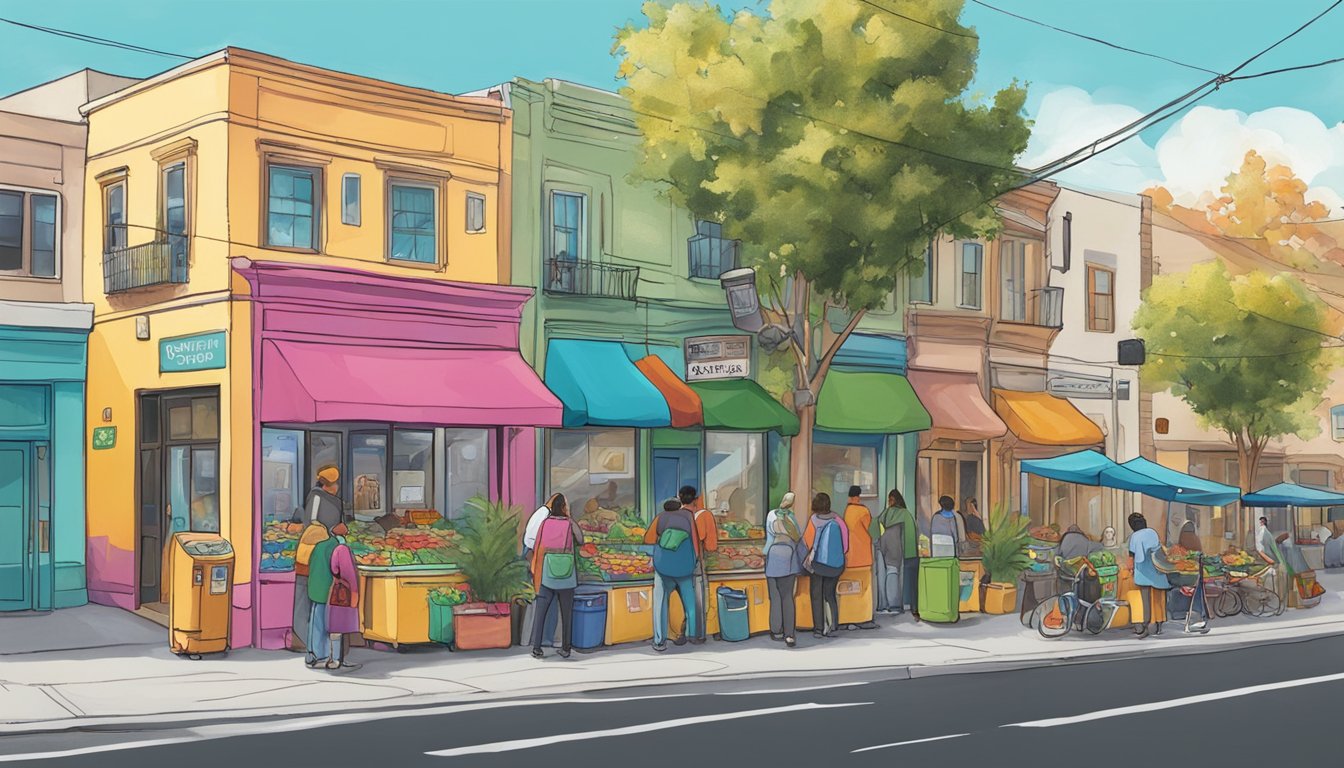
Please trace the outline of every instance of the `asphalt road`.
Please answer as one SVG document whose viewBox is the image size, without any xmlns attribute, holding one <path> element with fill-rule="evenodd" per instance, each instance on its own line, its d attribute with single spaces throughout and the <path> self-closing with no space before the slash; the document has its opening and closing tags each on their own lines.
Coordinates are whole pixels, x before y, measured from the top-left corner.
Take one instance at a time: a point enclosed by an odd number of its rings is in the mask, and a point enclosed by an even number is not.
<svg viewBox="0 0 1344 768">
<path fill-rule="evenodd" d="M 99 768 L 166 766 L 177 768 L 428 766 L 502 768 L 532 764 L 558 768 L 630 764 L 640 766 L 926 765 L 1039 766 L 1044 764 L 1125 767 L 1163 763 L 1239 766 L 1332 762 L 1344 738 L 1337 713 L 1344 696 L 1344 637 L 1207 654 L 1142 658 L 1022 670 L 841 683 L 814 678 L 646 688 L 569 698 L 355 715 L 335 724 L 327 717 L 158 731 L 0 738 L 0 763 Z M 782 667 L 798 652 L 780 650 Z"/>
</svg>

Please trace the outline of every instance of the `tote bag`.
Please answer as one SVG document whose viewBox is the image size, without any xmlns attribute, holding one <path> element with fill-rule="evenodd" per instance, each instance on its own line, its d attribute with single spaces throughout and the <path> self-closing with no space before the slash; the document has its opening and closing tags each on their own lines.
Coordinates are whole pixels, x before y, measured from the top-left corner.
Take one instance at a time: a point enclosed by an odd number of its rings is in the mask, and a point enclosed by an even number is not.
<svg viewBox="0 0 1344 768">
<path fill-rule="evenodd" d="M 564 543 L 562 550 L 543 549 L 543 555 L 541 573 L 541 583 L 543 587 L 554 590 L 574 589 L 577 585 L 576 563 L 570 519 L 566 518 L 549 518 L 542 524 L 542 529 L 538 536 L 539 543 L 546 544 L 560 541 L 560 532 L 556 529 L 563 525 Z"/>
</svg>

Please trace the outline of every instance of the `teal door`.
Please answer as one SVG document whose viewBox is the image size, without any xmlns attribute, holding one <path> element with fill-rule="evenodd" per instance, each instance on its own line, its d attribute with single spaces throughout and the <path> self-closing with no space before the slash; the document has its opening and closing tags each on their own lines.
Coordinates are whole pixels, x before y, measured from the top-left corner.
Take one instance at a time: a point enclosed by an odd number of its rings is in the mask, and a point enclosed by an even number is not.
<svg viewBox="0 0 1344 768">
<path fill-rule="evenodd" d="M 0 442 L 0 610 L 20 610 L 32 608 L 33 509 L 32 476 L 33 466 L 30 443 Z"/>
</svg>

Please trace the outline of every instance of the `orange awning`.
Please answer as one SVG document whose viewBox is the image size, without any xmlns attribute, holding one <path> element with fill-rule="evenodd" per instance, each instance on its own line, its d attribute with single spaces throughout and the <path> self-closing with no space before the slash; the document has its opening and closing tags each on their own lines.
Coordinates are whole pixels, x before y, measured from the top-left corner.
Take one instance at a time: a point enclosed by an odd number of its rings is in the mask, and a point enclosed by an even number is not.
<svg viewBox="0 0 1344 768">
<path fill-rule="evenodd" d="M 635 362 L 636 366 L 664 397 L 671 413 L 671 428 L 683 428 L 702 425 L 702 404 L 699 395 L 694 391 L 657 355 L 649 355 Z"/>
<path fill-rule="evenodd" d="M 1091 446 L 1103 443 L 1105 438 L 1099 427 L 1067 400 L 1041 392 L 1027 392 L 993 389 L 996 411 L 1014 435 L 1024 442 L 1048 446 Z"/>
</svg>

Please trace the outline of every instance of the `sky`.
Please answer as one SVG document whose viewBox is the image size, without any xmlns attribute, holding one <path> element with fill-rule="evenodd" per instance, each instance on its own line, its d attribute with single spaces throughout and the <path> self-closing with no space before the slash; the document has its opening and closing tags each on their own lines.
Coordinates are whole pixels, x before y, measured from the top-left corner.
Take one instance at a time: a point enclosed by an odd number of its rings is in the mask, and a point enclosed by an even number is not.
<svg viewBox="0 0 1344 768">
<path fill-rule="evenodd" d="M 42 3 L 0 0 L 0 17 L 195 56 L 234 44 L 306 63 L 448 92 L 474 90 L 515 77 L 555 77 L 615 89 L 612 36 L 617 27 L 642 20 L 639 0 L 127 0 L 64 0 Z M 1059 181 L 1101 189 L 1135 192 L 1162 181 L 1184 202 L 1218 186 L 1248 149 L 1258 149 L 1273 162 L 1288 163 L 1310 186 L 1309 194 L 1344 212 L 1344 63 L 1309 70 L 1228 84 L 1196 106 L 1131 141 L 1060 176 Z M 990 92 L 1015 79 L 1029 85 L 1028 113 L 1035 121 L 1032 141 L 1020 162 L 1033 168 L 1077 148 L 1180 95 L 1211 76 L 1206 73 L 1110 48 L 1006 16 L 969 1 L 961 18 L 979 34 L 981 49 L 975 90 Z M 1325 9 L 1331 0 L 1151 0 L 985 0 L 995 6 L 1057 26 L 1216 71 L 1226 72 Z M 177 59 L 113 49 L 0 23 L 0 94 L 17 91 L 85 67 L 127 76 L 148 76 L 181 62 Z M 1247 73 L 1316 62 L 1340 56 L 1337 41 L 1344 37 L 1343 5 L 1242 72 Z M 913 18 L 924 8 L 922 0 L 883 0 Z M 762 9 L 757 3 L 732 0 L 722 6 Z"/>
</svg>

